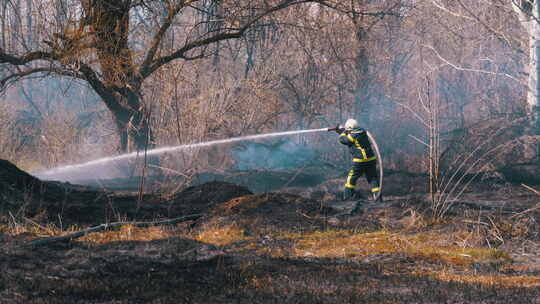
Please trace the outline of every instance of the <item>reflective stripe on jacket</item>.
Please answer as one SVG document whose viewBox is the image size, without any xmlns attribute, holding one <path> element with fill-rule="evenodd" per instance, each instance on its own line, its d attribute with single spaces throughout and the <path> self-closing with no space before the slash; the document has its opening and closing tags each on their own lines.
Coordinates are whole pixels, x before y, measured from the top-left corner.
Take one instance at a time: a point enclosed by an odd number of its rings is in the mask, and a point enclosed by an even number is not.
<svg viewBox="0 0 540 304">
<path fill-rule="evenodd" d="M 345 132 L 340 134 L 339 141 L 343 144 L 349 146 L 350 153 L 353 157 L 353 162 L 366 162 L 371 161 L 376 159 L 376 157 L 371 146 L 369 139 L 365 130 L 358 128 L 360 129 L 355 129 L 350 132 Z"/>
</svg>

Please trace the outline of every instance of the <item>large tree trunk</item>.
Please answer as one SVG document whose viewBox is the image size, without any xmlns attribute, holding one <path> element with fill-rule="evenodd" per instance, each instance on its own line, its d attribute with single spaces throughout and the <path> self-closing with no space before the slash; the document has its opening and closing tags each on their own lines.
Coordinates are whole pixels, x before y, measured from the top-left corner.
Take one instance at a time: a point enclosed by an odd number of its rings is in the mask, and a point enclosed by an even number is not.
<svg viewBox="0 0 540 304">
<path fill-rule="evenodd" d="M 120 148 L 122 152 L 128 152 L 134 149 L 142 150 L 152 143 L 149 121 L 142 99 L 141 88 L 142 80 L 136 75 L 128 43 L 129 29 L 129 8 L 132 2 L 128 0 L 84 0 L 83 4 L 86 14 L 86 23 L 90 25 L 91 29 L 95 34 L 94 38 L 97 46 L 97 54 L 100 65 L 102 77 L 101 83 L 96 85 L 103 87 L 96 90 L 112 113 L 120 136 Z"/>
<path fill-rule="evenodd" d="M 536 134 L 540 136 L 540 76 L 540 65 L 538 61 L 540 58 L 540 1 L 534 1 L 532 4 L 532 10 L 533 20 L 529 23 L 530 47 L 530 60 L 529 83 L 529 92 L 527 100 L 530 112 L 535 126 Z M 540 147 L 539 145 L 538 150 L 540 154 Z M 540 159 L 540 155 L 539 154 L 538 158 Z"/>
<path fill-rule="evenodd" d="M 530 54 L 529 69 L 528 92 L 527 100 L 529 113 L 535 118 L 537 118 L 540 88 L 539 78 L 540 72 L 540 64 L 537 62 L 540 57 L 540 25 L 538 21 L 540 16 L 540 1 L 535 1 L 532 5 L 532 14 L 533 18 L 525 24 L 529 34 L 529 42 Z"/>
<path fill-rule="evenodd" d="M 358 44 L 355 59 L 356 80 L 354 116 L 360 118 L 363 125 L 369 124 L 370 118 L 370 91 L 369 93 L 370 83 L 369 58 L 367 52 L 367 33 L 360 20 L 355 20 L 355 28 L 356 40 Z"/>
<path fill-rule="evenodd" d="M 530 52 L 529 65 L 529 73 L 527 99 L 528 111 L 537 135 L 540 135 L 540 76 L 540 65 L 538 61 L 540 58 L 540 1 L 518 0 L 512 2 L 513 9 L 518 13 L 519 20 L 525 28 L 529 36 L 529 48 Z M 540 160 L 540 145 L 538 148 L 539 153 L 538 158 Z"/>
<path fill-rule="evenodd" d="M 115 107 L 109 107 L 113 115 L 120 139 L 120 151 L 127 152 L 134 150 L 140 151 L 153 146 L 153 138 L 149 123 L 149 117 L 147 116 L 147 112 L 141 104 L 140 94 L 132 91 L 128 91 L 126 96 L 118 96 L 116 100 L 110 103 L 117 106 Z"/>
</svg>

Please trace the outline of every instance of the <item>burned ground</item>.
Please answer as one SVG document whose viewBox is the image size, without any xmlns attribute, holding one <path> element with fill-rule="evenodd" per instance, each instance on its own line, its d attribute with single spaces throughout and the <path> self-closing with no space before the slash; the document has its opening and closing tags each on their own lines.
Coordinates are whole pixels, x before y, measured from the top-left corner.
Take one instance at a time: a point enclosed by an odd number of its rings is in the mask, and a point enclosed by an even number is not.
<svg viewBox="0 0 540 304">
<path fill-rule="evenodd" d="M 0 179 L 8 203 L 3 202 L 0 227 L 0 268 L 0 303 L 340 303 L 540 303 L 540 230 L 538 210 L 528 210 L 538 205 L 538 196 L 523 187 L 507 183 L 493 184 L 475 184 L 460 197 L 443 217 L 434 217 L 431 204 L 420 190 L 408 194 L 396 186 L 389 187 L 384 204 L 364 201 L 363 213 L 355 216 L 336 216 L 352 207 L 353 202 L 339 202 L 337 189 L 343 182 L 339 179 L 330 179 L 311 187 L 289 184 L 278 192 L 252 194 L 247 187 L 221 181 L 210 181 L 169 195 L 148 193 L 140 200 L 137 191 L 107 192 L 74 185 L 42 182 L 9 165 Z M 174 225 L 142 228 L 127 225 L 115 230 L 89 234 L 70 242 L 57 242 L 37 247 L 28 246 L 32 240 L 69 233 L 88 226 L 113 221 L 160 219 L 199 212 L 203 217 Z M 388 179 L 395 183 L 418 185 L 426 178 L 395 173 Z"/>
<path fill-rule="evenodd" d="M 36 249 L 32 251 L 12 250 L 3 250 L 1 261 L 3 269 L 0 294 L 2 303 L 264 303 L 269 302 L 294 303 L 502 303 L 510 301 L 514 303 L 538 303 L 538 291 L 530 288 L 500 288 L 466 283 L 446 282 L 428 277 L 400 273 L 398 264 L 411 263 L 405 259 L 396 259 L 385 262 L 358 262 L 337 258 L 282 258 L 244 253 L 230 253 L 205 244 L 179 239 L 165 239 L 152 242 L 138 242 L 128 241 L 89 247 L 83 244 L 73 244 L 61 249 Z"/>
</svg>

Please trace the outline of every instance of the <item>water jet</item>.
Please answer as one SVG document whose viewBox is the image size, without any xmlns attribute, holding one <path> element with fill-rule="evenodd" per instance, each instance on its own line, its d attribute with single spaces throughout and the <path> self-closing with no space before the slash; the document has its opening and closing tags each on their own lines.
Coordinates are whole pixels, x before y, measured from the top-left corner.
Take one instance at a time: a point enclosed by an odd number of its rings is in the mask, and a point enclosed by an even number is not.
<svg viewBox="0 0 540 304">
<path fill-rule="evenodd" d="M 146 154 L 148 156 L 159 155 L 168 152 L 175 152 L 190 149 L 230 143 L 235 142 L 252 140 L 282 136 L 288 136 L 301 134 L 328 131 L 328 128 L 323 128 L 319 129 L 312 129 L 278 132 L 244 136 L 218 140 L 174 146 L 157 148 L 149 150 L 145 152 L 138 151 L 115 156 L 111 156 L 77 164 L 67 165 L 36 173 L 34 175 L 42 179 L 49 180 L 54 179 L 64 174 L 81 169 L 88 169 L 102 165 L 111 162 L 121 160 L 125 160 Z"/>
</svg>

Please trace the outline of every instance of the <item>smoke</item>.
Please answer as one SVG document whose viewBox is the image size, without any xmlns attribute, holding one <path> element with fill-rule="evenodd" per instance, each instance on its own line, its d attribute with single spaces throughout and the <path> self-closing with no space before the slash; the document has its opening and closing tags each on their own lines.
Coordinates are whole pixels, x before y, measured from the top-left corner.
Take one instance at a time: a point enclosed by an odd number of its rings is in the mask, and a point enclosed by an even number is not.
<svg viewBox="0 0 540 304">
<path fill-rule="evenodd" d="M 289 169 L 297 169 L 314 162 L 318 155 L 316 150 L 308 146 L 299 144 L 287 140 L 283 140 L 273 144 L 268 144 L 253 142 L 245 143 L 242 148 L 238 148 L 233 152 L 233 156 L 237 163 L 237 167 L 239 170 L 262 169 L 272 170 Z"/>
</svg>

